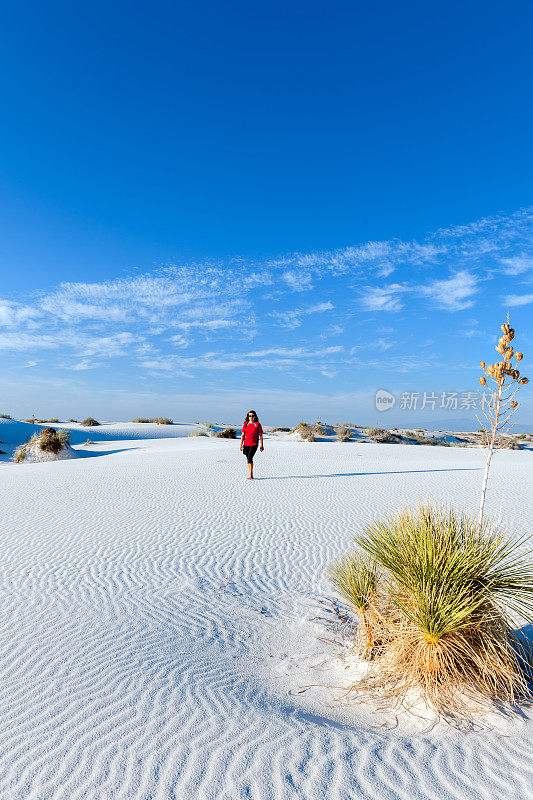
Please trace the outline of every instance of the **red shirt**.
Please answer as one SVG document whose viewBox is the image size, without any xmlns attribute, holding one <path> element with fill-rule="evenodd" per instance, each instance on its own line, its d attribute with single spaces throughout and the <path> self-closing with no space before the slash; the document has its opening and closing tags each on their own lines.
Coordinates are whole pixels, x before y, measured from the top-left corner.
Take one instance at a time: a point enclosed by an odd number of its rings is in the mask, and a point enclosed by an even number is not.
<svg viewBox="0 0 533 800">
<path fill-rule="evenodd" d="M 258 444 L 259 436 L 263 434 L 263 431 L 260 423 L 253 422 L 251 423 L 246 423 L 243 427 L 242 432 L 245 436 L 244 441 L 244 445 L 249 446 L 256 445 Z"/>
</svg>

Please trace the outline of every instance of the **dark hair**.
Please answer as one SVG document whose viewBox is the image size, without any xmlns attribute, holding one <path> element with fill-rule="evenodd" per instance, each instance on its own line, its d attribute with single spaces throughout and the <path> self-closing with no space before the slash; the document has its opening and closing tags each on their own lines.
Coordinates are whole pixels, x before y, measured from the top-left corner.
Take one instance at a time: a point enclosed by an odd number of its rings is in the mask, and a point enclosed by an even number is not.
<svg viewBox="0 0 533 800">
<path fill-rule="evenodd" d="M 253 414 L 254 416 L 254 422 L 259 423 L 258 415 L 257 414 L 254 410 L 250 410 L 246 415 L 244 420 L 243 427 L 247 425 L 248 424 L 248 420 L 249 414 Z"/>
</svg>

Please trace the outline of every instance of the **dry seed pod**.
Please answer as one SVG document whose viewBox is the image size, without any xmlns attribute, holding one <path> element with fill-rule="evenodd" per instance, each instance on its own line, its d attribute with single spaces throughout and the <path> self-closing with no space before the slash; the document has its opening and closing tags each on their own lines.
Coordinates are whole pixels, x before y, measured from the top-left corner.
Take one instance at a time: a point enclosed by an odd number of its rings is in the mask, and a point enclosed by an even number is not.
<svg viewBox="0 0 533 800">
<path fill-rule="evenodd" d="M 515 332 L 513 328 L 510 328 L 507 335 L 508 335 L 510 341 L 511 340 L 515 337 L 514 336 Z"/>
<path fill-rule="evenodd" d="M 511 401 L 510 405 L 512 409 L 516 409 L 518 405 L 518 402 L 516 401 Z"/>
<path fill-rule="evenodd" d="M 516 369 L 511 371 L 511 376 L 512 376 L 514 380 L 516 380 L 518 379 L 520 374 L 518 370 L 517 371 Z"/>
<path fill-rule="evenodd" d="M 504 355 L 505 360 L 508 361 L 512 358 L 514 352 L 513 347 L 509 347 L 505 352 Z"/>
<path fill-rule="evenodd" d="M 481 368 L 485 370 L 486 366 L 486 365 L 484 361 L 480 361 L 480 364 Z"/>
<path fill-rule="evenodd" d="M 521 361 L 523 357 L 523 353 L 521 352 L 517 352 L 515 353 L 515 357 L 518 363 L 519 362 Z"/>
<path fill-rule="evenodd" d="M 529 382 L 528 378 L 524 377 L 525 378 L 521 378 L 519 382 L 521 385 L 525 385 Z"/>
<path fill-rule="evenodd" d="M 501 354 L 505 353 L 505 349 L 503 345 L 501 344 L 497 344 L 499 345 L 495 346 L 495 350 Z"/>
<path fill-rule="evenodd" d="M 479 377 L 479 381 L 482 386 L 486 386 L 486 378 L 484 376 L 480 376 L 482 377 Z"/>
<path fill-rule="evenodd" d="M 509 328 L 509 327 L 508 323 L 505 323 L 501 325 L 501 329 L 503 333 L 507 333 Z"/>
</svg>

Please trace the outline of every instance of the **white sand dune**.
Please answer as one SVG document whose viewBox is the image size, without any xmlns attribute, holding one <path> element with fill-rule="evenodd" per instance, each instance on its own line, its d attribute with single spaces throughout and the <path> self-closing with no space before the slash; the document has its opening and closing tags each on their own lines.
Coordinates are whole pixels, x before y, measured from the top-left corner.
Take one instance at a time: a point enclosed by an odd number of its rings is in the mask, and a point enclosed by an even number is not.
<svg viewBox="0 0 533 800">
<path fill-rule="evenodd" d="M 7 465 L 3 470 L 0 656 L 0 799 L 5 800 L 293 800 L 372 798 L 379 800 L 531 800 L 533 781 L 533 714 L 526 709 L 519 715 L 491 720 L 494 727 L 467 735 L 442 725 L 425 732 L 421 720 L 401 718 L 391 731 L 390 719 L 360 706 L 335 703 L 340 692 L 330 688 L 301 689 L 311 684 L 347 685 L 350 671 L 330 646 L 315 637 L 323 635 L 317 601 L 331 594 L 324 567 L 349 545 L 350 533 L 375 515 L 420 497 L 472 507 L 478 500 L 483 456 L 477 450 L 364 444 L 303 444 L 269 438 L 256 461 L 257 481 L 245 481 L 245 462 L 235 441 L 212 439 L 130 439 L 97 443 L 90 457 L 60 463 Z M 498 453 L 491 477 L 488 506 L 521 531 L 531 531 L 533 459 L 528 451 Z"/>
</svg>

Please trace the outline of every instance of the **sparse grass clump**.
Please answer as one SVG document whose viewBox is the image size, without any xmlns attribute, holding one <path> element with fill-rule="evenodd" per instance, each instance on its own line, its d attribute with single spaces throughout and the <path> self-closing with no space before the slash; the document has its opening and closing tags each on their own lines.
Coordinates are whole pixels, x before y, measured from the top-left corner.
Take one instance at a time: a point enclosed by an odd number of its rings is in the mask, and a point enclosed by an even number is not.
<svg viewBox="0 0 533 800">
<path fill-rule="evenodd" d="M 42 451 L 57 454 L 69 444 L 70 432 L 66 430 L 57 430 L 49 427 L 44 429 L 38 433 L 34 433 L 28 442 L 18 446 L 15 451 L 13 457 L 15 462 L 19 463 L 25 459 L 27 452 L 27 448 L 31 445 L 35 445 Z"/>
<path fill-rule="evenodd" d="M 189 434 L 189 437 L 208 437 L 208 435 L 206 432 L 202 431 L 194 431 Z"/>
<path fill-rule="evenodd" d="M 311 426 L 304 422 L 302 422 L 291 431 L 300 435 L 301 440 L 305 441 L 314 442 L 316 441 L 313 429 Z"/>
<path fill-rule="evenodd" d="M 215 434 L 216 438 L 236 439 L 236 432 L 234 428 L 229 427 L 219 431 Z"/>
<path fill-rule="evenodd" d="M 13 419 L 11 415 L 3 413 L 0 413 L 0 419 L 7 419 L 11 420 Z"/>
<path fill-rule="evenodd" d="M 151 423 L 155 420 L 152 419 L 139 417 L 132 420 L 133 423 Z"/>
<path fill-rule="evenodd" d="M 344 426 L 339 426 L 336 431 L 336 437 L 339 442 L 346 442 L 351 440 L 352 435 L 351 431 L 348 427 Z"/>
<path fill-rule="evenodd" d="M 165 417 L 158 417 L 160 418 L 155 418 L 154 417 L 153 422 L 159 425 L 172 425 L 174 424 L 172 420 L 172 419 Z"/>
<path fill-rule="evenodd" d="M 402 441 L 402 437 L 398 434 L 394 434 L 389 431 L 383 429 L 377 428 L 369 429 L 368 434 L 372 441 L 379 443 L 393 443 L 397 444 Z"/>
<path fill-rule="evenodd" d="M 330 575 L 337 589 L 360 614 L 362 599 L 366 599 L 364 634 L 381 643 L 368 674 L 353 684 L 351 691 L 364 693 L 381 700 L 408 705 L 420 699 L 443 715 L 460 718 L 488 708 L 496 701 L 516 702 L 529 696 L 528 673 L 531 667 L 524 644 L 518 643 L 512 627 L 517 619 L 533 620 L 533 564 L 531 554 L 519 555 L 525 540 L 509 536 L 488 523 L 480 524 L 469 516 L 425 505 L 416 510 L 405 510 L 367 526 L 355 540 L 362 554 L 348 557 L 330 568 Z M 371 593 L 371 582 L 364 567 L 370 563 L 383 573 Z"/>
<path fill-rule="evenodd" d="M 97 420 L 91 417 L 88 417 L 78 424 L 83 427 L 90 427 L 99 426 L 100 424 Z"/>
<path fill-rule="evenodd" d="M 75 419 L 71 418 L 66 421 L 68 422 L 76 423 L 79 422 Z"/>
<path fill-rule="evenodd" d="M 288 427 L 274 427 L 272 430 L 272 432 L 289 432 L 292 430 Z"/>
</svg>

